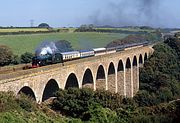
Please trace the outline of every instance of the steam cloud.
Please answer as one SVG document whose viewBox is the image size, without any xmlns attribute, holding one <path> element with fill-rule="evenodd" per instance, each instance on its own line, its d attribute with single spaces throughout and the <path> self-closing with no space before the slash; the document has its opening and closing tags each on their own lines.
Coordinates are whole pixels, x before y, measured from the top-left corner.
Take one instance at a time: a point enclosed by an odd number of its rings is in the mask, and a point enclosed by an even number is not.
<svg viewBox="0 0 180 123">
<path fill-rule="evenodd" d="M 35 52 L 36 56 L 40 56 L 48 54 L 54 54 L 58 52 L 58 53 L 60 52 L 64 52 L 73 51 L 73 49 L 70 43 L 71 42 L 69 42 L 65 40 L 60 40 L 56 41 L 43 41 L 35 50 Z"/>
<path fill-rule="evenodd" d="M 36 56 L 44 55 L 48 54 L 52 54 L 58 51 L 56 46 L 55 43 L 55 42 L 50 41 L 52 42 L 47 41 L 43 41 L 36 49 L 35 52 Z"/>
<path fill-rule="evenodd" d="M 114 0 L 114 2 L 109 2 L 109 4 L 105 8 L 100 10 L 100 9 L 96 11 L 89 17 L 92 23 L 99 26 L 105 25 L 120 26 L 151 26 L 156 27 L 173 26 L 174 22 L 172 25 L 172 19 L 177 25 L 178 21 L 177 19 L 176 21 L 174 17 L 173 19 L 173 15 L 165 9 L 162 3 L 165 1 L 155 0 L 120 0 L 116 1 Z"/>
</svg>

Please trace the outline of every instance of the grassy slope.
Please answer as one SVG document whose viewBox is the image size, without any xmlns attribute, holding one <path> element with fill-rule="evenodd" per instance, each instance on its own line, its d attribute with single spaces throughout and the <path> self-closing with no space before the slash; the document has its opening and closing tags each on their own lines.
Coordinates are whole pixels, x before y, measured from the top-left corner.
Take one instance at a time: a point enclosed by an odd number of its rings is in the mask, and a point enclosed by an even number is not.
<svg viewBox="0 0 180 123">
<path fill-rule="evenodd" d="M 123 38 L 128 35 L 123 34 L 113 33 L 94 33 L 96 32 L 91 33 L 87 32 L 88 33 L 57 33 L 41 34 L 37 34 L 19 35 L 10 35 L 0 36 L 0 45 L 3 44 L 10 46 L 13 49 L 14 53 L 19 55 L 25 52 L 31 52 L 33 53 L 35 48 L 43 41 L 46 40 L 51 40 L 49 41 L 56 40 L 66 40 L 70 41 L 74 49 L 85 49 L 93 47 L 103 47 L 107 44 L 113 40 Z"/>
</svg>

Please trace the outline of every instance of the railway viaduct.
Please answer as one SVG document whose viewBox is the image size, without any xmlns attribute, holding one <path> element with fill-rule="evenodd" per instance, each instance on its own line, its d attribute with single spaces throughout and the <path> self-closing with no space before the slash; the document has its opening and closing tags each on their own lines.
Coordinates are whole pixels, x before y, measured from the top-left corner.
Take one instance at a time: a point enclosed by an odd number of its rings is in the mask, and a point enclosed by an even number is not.
<svg viewBox="0 0 180 123">
<path fill-rule="evenodd" d="M 19 71 L 13 73 L 5 74 L 0 74 L 0 91 L 11 91 L 15 93 L 15 94 L 24 93 L 31 96 L 35 99 L 37 103 L 40 103 L 48 98 L 52 97 L 53 93 L 59 89 L 66 89 L 70 87 L 75 87 L 79 88 L 88 87 L 94 90 L 101 89 L 108 90 L 115 93 L 119 93 L 124 96 L 132 97 L 136 94 L 139 89 L 139 67 L 142 67 L 144 62 L 153 52 L 152 46 L 144 46 L 146 47 L 141 47 L 127 50 L 115 53 L 105 55 L 86 58 L 67 62 L 63 64 L 56 64 L 34 69 Z"/>
</svg>

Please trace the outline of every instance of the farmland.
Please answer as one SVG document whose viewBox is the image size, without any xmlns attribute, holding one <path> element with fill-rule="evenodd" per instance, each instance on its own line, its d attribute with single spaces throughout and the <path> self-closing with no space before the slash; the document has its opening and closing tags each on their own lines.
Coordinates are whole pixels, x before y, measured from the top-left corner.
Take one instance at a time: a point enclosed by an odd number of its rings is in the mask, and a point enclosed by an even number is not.
<svg viewBox="0 0 180 123">
<path fill-rule="evenodd" d="M 105 33 L 87 32 L 78 32 L 74 33 L 56 33 L 38 34 L 31 34 L 13 35 L 4 35 L 0 36 L 0 45 L 6 45 L 12 48 L 13 52 L 18 55 L 20 55 L 24 53 L 25 52 L 29 52 L 34 53 L 35 48 L 43 41 L 49 41 L 66 40 L 70 42 L 71 42 L 73 48 L 76 49 L 85 49 L 95 47 L 103 47 L 110 42 L 116 39 L 120 39 L 125 37 L 128 34 L 110 33 Z"/>
<path fill-rule="evenodd" d="M 50 31 L 46 28 L 1 28 L 0 31 L 0 33 L 9 32 L 13 32 L 11 33 L 16 32 L 39 32 L 37 31 L 46 32 Z"/>
</svg>

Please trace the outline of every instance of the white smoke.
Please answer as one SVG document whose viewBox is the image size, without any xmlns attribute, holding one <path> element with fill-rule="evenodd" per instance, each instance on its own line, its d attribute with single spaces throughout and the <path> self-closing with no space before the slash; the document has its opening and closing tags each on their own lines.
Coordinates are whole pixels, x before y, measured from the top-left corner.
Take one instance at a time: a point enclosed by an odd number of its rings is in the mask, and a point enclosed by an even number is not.
<svg viewBox="0 0 180 123">
<path fill-rule="evenodd" d="M 36 56 L 44 55 L 48 54 L 52 54 L 58 51 L 57 46 L 56 48 L 55 42 L 51 41 L 44 41 L 36 48 L 35 52 Z"/>
</svg>

